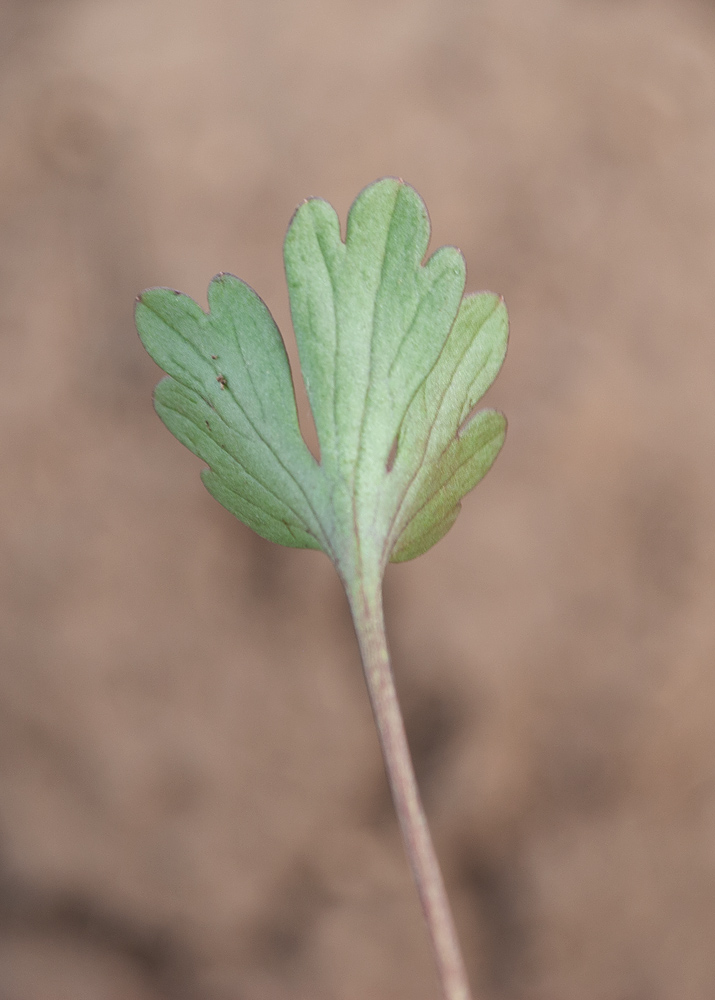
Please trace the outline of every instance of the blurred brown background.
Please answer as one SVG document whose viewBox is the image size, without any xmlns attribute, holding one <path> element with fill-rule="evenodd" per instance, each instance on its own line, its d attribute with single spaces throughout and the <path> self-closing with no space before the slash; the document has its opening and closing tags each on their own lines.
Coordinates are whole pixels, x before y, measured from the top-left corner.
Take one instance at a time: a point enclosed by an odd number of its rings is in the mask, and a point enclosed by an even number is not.
<svg viewBox="0 0 715 1000">
<path fill-rule="evenodd" d="M 396 831 L 346 608 L 333 568 L 318 554 L 278 549 L 235 522 L 200 486 L 200 463 L 171 438 L 150 409 L 156 371 L 133 332 L 133 297 L 145 286 L 168 283 L 203 301 L 212 274 L 228 269 L 252 283 L 290 337 L 280 246 L 292 210 L 306 195 L 326 196 L 343 216 L 359 189 L 382 174 L 401 175 L 421 192 L 432 214 L 433 246 L 456 242 L 467 256 L 469 288 L 503 292 L 512 318 L 510 356 L 489 398 L 511 422 L 506 448 L 446 539 L 426 557 L 388 573 L 387 612 L 396 670 L 422 785 L 476 990 L 484 1000 L 704 1000 L 715 997 L 715 544 L 713 515 L 715 412 L 715 5 L 705 0 L 305 0 L 1 0 L 0 12 L 0 411 L 2 415 L 0 498 L 0 1000 L 430 1000 L 437 996 L 432 962 Z"/>
</svg>

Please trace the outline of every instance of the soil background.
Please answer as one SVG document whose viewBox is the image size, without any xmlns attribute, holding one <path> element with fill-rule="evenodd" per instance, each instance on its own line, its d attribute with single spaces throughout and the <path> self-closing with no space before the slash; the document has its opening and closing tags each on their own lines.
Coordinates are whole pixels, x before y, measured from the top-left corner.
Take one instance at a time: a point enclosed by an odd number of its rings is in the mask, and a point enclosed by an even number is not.
<svg viewBox="0 0 715 1000">
<path fill-rule="evenodd" d="M 0 18 L 0 1000 L 426 1000 L 438 996 L 431 958 L 393 817 L 345 601 L 332 568 L 321 554 L 281 549 L 251 534 L 202 489 L 199 462 L 169 435 L 150 407 L 157 372 L 133 331 L 133 299 L 145 286 L 172 285 L 202 301 L 213 273 L 230 270 L 255 286 L 291 339 L 280 248 L 291 213 L 305 196 L 324 196 L 344 215 L 358 191 L 380 175 L 400 175 L 422 194 L 433 217 L 433 247 L 454 242 L 466 254 L 469 290 L 488 288 L 505 294 L 513 331 L 507 363 L 488 398 L 509 416 L 505 450 L 446 538 L 426 556 L 387 573 L 387 623 L 411 741 L 476 993 L 483 1000 L 707 1000 L 715 996 L 715 336 L 715 4 L 701 0 L 264 0 L 1 0 Z"/>
</svg>

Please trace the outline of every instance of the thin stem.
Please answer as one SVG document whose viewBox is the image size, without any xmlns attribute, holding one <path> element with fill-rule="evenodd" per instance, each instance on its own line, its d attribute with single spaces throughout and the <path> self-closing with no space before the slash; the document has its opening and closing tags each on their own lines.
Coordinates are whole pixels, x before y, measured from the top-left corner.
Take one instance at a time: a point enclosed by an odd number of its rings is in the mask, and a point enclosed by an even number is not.
<svg viewBox="0 0 715 1000">
<path fill-rule="evenodd" d="M 371 588 L 361 587 L 348 594 L 353 620 L 359 643 L 367 685 L 380 740 L 387 773 L 407 855 L 419 895 L 434 951 L 438 974 L 445 1000 L 472 1000 L 461 952 L 442 876 L 431 838 L 417 785 L 391 668 L 385 633 L 381 588 L 379 584 Z"/>
</svg>

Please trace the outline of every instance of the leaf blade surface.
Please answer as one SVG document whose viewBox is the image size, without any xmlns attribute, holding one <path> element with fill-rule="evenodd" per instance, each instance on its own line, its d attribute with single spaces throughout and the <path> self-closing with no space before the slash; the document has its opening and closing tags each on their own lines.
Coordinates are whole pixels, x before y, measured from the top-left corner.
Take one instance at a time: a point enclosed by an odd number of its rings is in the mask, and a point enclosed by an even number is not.
<svg viewBox="0 0 715 1000">
<path fill-rule="evenodd" d="M 327 202 L 314 198 L 298 207 L 285 237 L 284 262 L 300 362 L 320 444 L 320 465 L 312 457 L 300 434 L 289 364 L 280 334 L 265 304 L 247 285 L 230 275 L 218 275 L 208 288 L 208 314 L 189 298 L 167 289 L 150 289 L 139 298 L 136 323 L 147 350 L 169 376 L 158 385 L 155 396 L 157 412 L 174 435 L 210 466 L 202 475 L 206 487 L 224 506 L 264 537 L 289 545 L 324 549 L 346 581 L 365 572 L 382 573 L 388 560 L 404 561 L 424 552 L 452 527 L 463 497 L 489 469 L 503 442 L 507 422 L 493 410 L 472 411 L 499 371 L 506 348 L 508 325 L 503 300 L 488 293 L 463 297 L 466 275 L 462 254 L 453 247 L 441 247 L 425 261 L 430 229 L 426 208 L 416 191 L 401 181 L 389 177 L 366 188 L 350 207 L 344 241 L 336 213 Z"/>
</svg>

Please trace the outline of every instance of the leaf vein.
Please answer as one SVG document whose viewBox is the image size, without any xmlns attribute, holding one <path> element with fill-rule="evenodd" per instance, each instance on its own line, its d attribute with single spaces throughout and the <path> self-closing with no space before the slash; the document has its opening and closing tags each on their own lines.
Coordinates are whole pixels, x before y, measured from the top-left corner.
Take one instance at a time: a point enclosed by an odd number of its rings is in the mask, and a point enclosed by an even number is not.
<svg viewBox="0 0 715 1000">
<path fill-rule="evenodd" d="M 374 345 L 376 330 L 376 321 L 377 305 L 384 282 L 386 264 L 390 239 L 395 223 L 396 208 L 400 193 L 398 188 L 393 204 L 385 242 L 382 252 L 380 275 L 374 298 L 371 323 L 367 385 L 363 402 L 356 457 L 352 475 L 352 492 L 353 526 L 356 538 L 360 538 L 357 514 L 357 472 L 364 449 L 363 443 L 364 431 L 368 407 L 368 401 L 372 385 L 374 364 Z M 358 546 L 358 557 L 362 565 L 362 552 Z"/>
<path fill-rule="evenodd" d="M 447 479 L 431 492 L 423 502 L 414 511 L 406 522 L 404 527 L 400 533 L 399 538 L 407 527 L 432 500 L 441 492 L 446 489 L 462 468 L 470 462 L 490 444 L 497 437 L 499 432 L 497 431 L 486 439 L 477 450 L 470 452 L 453 470 Z M 450 445 L 454 443 L 454 438 L 450 443 Z M 445 449 L 444 454 L 449 449 Z"/>
<path fill-rule="evenodd" d="M 241 470 L 246 476 L 260 486 L 280 504 L 293 514 L 296 524 L 304 530 L 320 544 L 321 540 L 317 538 L 312 530 L 303 524 L 303 520 L 299 513 L 282 497 L 273 489 L 251 472 L 241 460 L 225 445 L 214 436 L 205 432 L 202 427 L 180 410 L 175 407 L 162 403 L 163 408 L 189 421 L 196 428 L 200 435 L 210 440 L 224 452 Z M 219 413 L 218 417 L 230 431 L 234 430 Z M 225 479 L 212 467 L 213 472 L 228 486 Z M 301 488 L 287 469 L 287 473 L 296 485 Z M 240 496 L 243 496 L 231 486 L 230 488 Z M 259 505 L 252 503 L 259 509 Z M 271 516 L 269 512 L 264 512 Z"/>
</svg>

